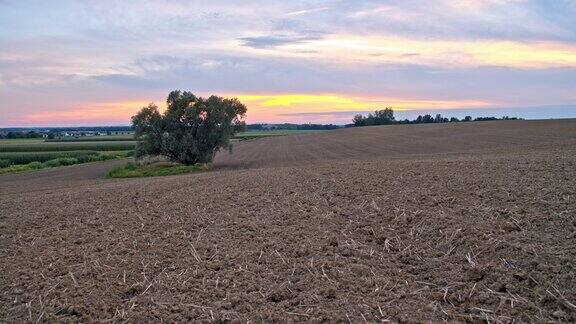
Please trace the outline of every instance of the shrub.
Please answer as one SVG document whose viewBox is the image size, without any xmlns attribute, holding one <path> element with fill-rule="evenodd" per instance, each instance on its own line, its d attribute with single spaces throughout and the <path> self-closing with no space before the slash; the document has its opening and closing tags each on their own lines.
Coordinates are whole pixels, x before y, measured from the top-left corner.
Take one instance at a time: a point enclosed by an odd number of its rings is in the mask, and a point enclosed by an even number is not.
<svg viewBox="0 0 576 324">
<path fill-rule="evenodd" d="M 59 158 L 61 165 L 72 165 L 80 163 L 78 162 L 80 161 L 76 158 Z"/>
<path fill-rule="evenodd" d="M 138 166 L 137 165 L 136 163 L 132 162 L 128 162 L 124 167 L 124 169 L 129 170 L 136 170 Z"/>
<path fill-rule="evenodd" d="M 215 96 L 207 98 L 197 97 L 190 92 L 172 91 L 169 95 L 167 101 L 167 109 L 162 116 L 157 107 L 152 104 L 144 108 L 136 115 L 132 117 L 132 124 L 135 130 L 135 137 L 137 141 L 135 157 L 139 158 L 149 155 L 159 155 L 167 157 L 170 161 L 176 161 L 187 165 L 211 162 L 216 152 L 221 148 L 232 149 L 230 138 L 237 132 L 243 129 L 245 124 L 241 119 L 245 116 L 246 108 L 238 99 L 227 99 Z"/>
<path fill-rule="evenodd" d="M 0 159 L 0 168 L 10 167 L 9 166 L 11 165 L 11 161 L 7 159 Z"/>
<path fill-rule="evenodd" d="M 35 162 L 28 163 L 26 166 L 30 169 L 40 169 L 44 167 L 43 163 L 35 161 Z"/>
<path fill-rule="evenodd" d="M 62 165 L 60 159 L 52 159 L 54 160 L 49 160 L 44 162 L 43 165 L 45 167 L 57 167 Z"/>
<path fill-rule="evenodd" d="M 75 158 L 78 160 L 78 163 L 85 163 L 93 161 L 92 159 L 99 155 L 87 154 L 85 155 L 80 155 Z"/>
<path fill-rule="evenodd" d="M 50 160 L 43 163 L 44 167 L 50 167 L 65 166 L 69 165 L 78 164 L 79 160 L 76 158 L 58 158 L 56 159 Z"/>
</svg>

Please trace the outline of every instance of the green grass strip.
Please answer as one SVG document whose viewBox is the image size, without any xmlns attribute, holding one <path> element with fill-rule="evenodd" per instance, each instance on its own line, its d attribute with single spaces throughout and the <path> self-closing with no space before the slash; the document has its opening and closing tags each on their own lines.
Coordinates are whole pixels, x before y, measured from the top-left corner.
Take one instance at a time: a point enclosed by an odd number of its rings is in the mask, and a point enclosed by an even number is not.
<svg viewBox="0 0 576 324">
<path fill-rule="evenodd" d="M 116 167 L 108 171 L 107 177 L 112 178 L 130 178 L 145 177 L 162 176 L 186 174 L 193 172 L 206 171 L 210 169 L 210 165 L 201 164 L 191 165 L 189 166 L 180 164 L 166 163 L 158 163 L 142 165 L 138 165 L 134 163 L 129 163 L 123 166 Z"/>
</svg>

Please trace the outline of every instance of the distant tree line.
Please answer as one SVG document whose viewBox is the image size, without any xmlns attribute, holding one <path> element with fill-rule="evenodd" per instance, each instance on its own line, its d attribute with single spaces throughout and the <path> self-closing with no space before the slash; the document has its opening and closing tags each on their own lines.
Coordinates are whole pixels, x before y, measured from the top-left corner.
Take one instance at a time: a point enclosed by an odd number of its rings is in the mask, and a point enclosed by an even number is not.
<svg viewBox="0 0 576 324">
<path fill-rule="evenodd" d="M 10 131 L 4 133 L 0 132 L 0 139 L 13 139 L 32 138 L 41 138 L 44 136 L 43 135 L 37 132 L 33 131 Z"/>
<path fill-rule="evenodd" d="M 358 113 L 353 119 L 353 124 L 347 125 L 348 126 L 356 127 L 381 125 L 402 124 L 412 124 L 435 123 L 462 122 L 482 121 L 501 120 L 518 120 L 522 118 L 503 116 L 502 118 L 492 117 L 478 117 L 473 119 L 471 116 L 465 116 L 462 120 L 455 117 L 445 117 L 440 114 L 436 114 L 435 117 L 429 114 L 423 115 L 419 115 L 416 119 L 412 120 L 405 119 L 401 120 L 396 120 L 394 116 L 394 112 L 392 108 L 386 108 L 381 110 L 377 110 L 373 113 L 369 113 L 366 117 Z"/>
</svg>

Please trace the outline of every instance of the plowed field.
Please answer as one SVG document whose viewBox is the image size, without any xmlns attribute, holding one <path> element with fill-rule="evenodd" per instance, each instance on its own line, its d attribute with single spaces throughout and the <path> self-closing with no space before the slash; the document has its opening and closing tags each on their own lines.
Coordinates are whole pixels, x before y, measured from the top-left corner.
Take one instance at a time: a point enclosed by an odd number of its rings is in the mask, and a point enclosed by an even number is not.
<svg viewBox="0 0 576 324">
<path fill-rule="evenodd" d="M 576 120 L 556 121 L 511 121 L 370 127 L 244 141 L 237 144 L 232 155 L 223 152 L 217 157 L 213 171 L 182 176 L 124 180 L 102 179 L 103 172 L 115 161 L 28 173 L 0 176 L 0 322 L 113 321 L 144 322 L 205 320 L 370 322 L 383 321 L 536 321 L 576 322 Z"/>
</svg>

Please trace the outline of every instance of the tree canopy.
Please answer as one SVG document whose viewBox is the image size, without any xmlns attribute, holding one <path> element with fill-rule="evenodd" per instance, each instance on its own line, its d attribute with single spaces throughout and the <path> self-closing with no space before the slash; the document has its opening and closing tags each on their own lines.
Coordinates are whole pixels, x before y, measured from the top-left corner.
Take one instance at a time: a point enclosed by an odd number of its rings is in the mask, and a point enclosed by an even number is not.
<svg viewBox="0 0 576 324">
<path fill-rule="evenodd" d="M 395 122 L 394 111 L 390 108 L 386 108 L 381 110 L 376 110 L 373 114 L 371 113 L 366 117 L 359 114 L 354 117 L 353 122 L 355 126 L 363 126 L 384 125 L 391 124 Z"/>
<path fill-rule="evenodd" d="M 214 96 L 207 98 L 198 97 L 188 91 L 175 90 L 168 95 L 166 110 L 162 115 L 157 106 L 153 104 L 143 108 L 139 113 L 132 117 L 132 124 L 137 142 L 135 153 L 136 158 L 151 155 L 159 155 L 187 165 L 211 162 L 217 151 L 221 148 L 231 150 L 232 146 L 230 140 L 233 135 L 245 127 L 244 119 L 247 109 L 237 98 L 230 99 Z"/>
</svg>

